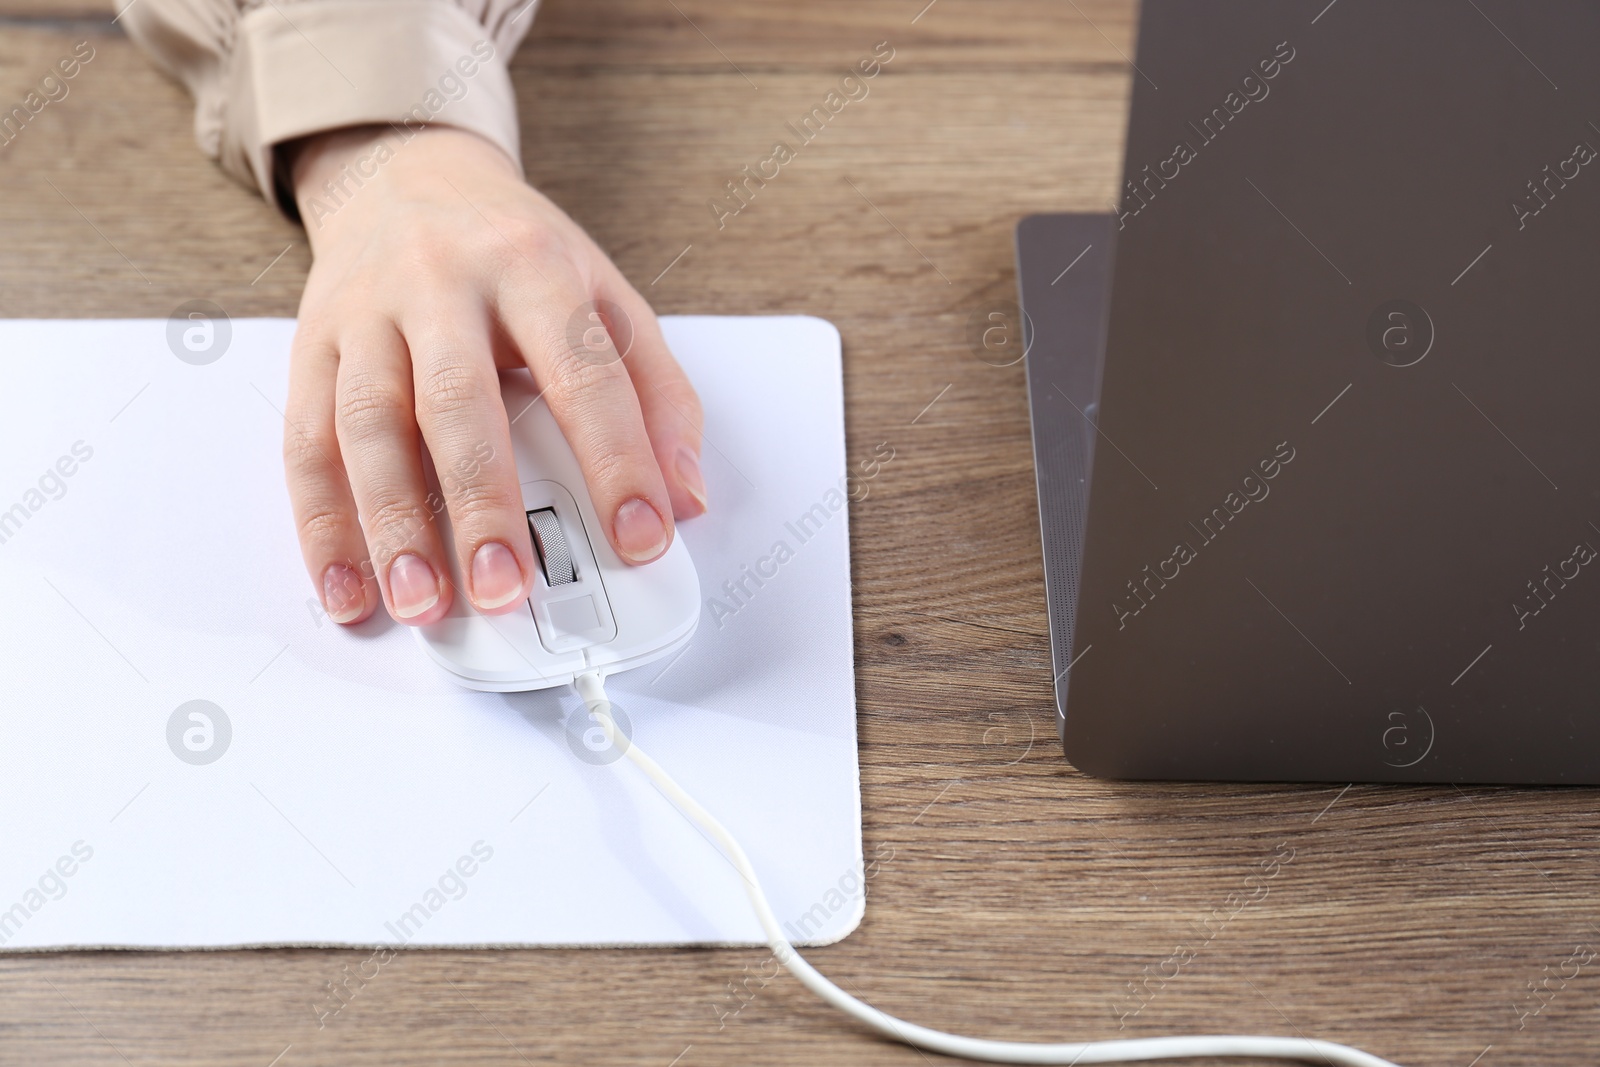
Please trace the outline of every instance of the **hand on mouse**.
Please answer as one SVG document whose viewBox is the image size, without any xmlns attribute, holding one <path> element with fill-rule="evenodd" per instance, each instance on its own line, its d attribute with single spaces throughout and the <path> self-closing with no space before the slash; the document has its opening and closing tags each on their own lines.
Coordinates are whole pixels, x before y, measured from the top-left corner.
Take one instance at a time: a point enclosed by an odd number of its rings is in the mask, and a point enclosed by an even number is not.
<svg viewBox="0 0 1600 1067">
<path fill-rule="evenodd" d="M 292 182 L 314 255 L 293 344 L 284 449 L 289 487 L 305 562 L 331 619 L 350 624 L 369 617 L 382 599 L 394 619 L 420 625 L 442 618 L 457 592 L 486 614 L 510 612 L 529 594 L 535 567 L 496 369 L 528 367 L 575 453 L 608 538 L 622 559 L 643 564 L 666 552 L 677 518 L 699 515 L 707 506 L 699 462 L 702 416 L 696 393 L 671 354 L 648 304 L 572 219 L 526 183 L 501 149 L 471 132 L 438 126 L 410 132 L 378 126 L 319 135 L 294 146 Z M 421 454 L 424 443 L 437 469 L 442 496 L 429 496 Z M 456 552 L 466 589 L 452 590 L 445 552 Z M 447 507 L 455 542 L 446 546 L 432 517 Z"/>
</svg>

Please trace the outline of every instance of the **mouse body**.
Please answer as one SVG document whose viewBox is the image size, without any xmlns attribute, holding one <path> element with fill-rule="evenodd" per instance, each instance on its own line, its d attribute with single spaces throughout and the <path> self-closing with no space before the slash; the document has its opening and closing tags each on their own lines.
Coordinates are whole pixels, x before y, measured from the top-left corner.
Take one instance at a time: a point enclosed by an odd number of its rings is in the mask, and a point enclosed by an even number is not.
<svg viewBox="0 0 1600 1067">
<path fill-rule="evenodd" d="M 412 631 L 429 657 L 464 687 L 488 692 L 518 692 L 566 685 L 587 671 L 607 676 L 676 654 L 693 636 L 701 613 L 698 576 L 681 536 L 675 536 L 665 555 L 647 565 L 629 565 L 615 553 L 590 499 L 578 462 L 548 407 L 525 372 L 500 377 L 536 569 L 531 596 L 514 611 L 497 616 L 482 616 L 470 604 L 454 553 L 450 554 L 451 580 L 457 590 L 448 616 Z M 449 538 L 448 515 L 440 512 L 442 535 Z"/>
</svg>

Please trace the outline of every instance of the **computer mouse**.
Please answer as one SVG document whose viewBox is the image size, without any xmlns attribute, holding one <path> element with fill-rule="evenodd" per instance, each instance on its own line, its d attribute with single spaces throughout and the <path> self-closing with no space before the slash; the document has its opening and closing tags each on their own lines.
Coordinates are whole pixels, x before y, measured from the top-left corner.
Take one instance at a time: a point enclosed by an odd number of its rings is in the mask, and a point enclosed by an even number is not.
<svg viewBox="0 0 1600 1067">
<path fill-rule="evenodd" d="M 428 656 L 462 686 L 485 692 L 518 692 L 568 685 L 580 674 L 595 672 L 607 677 L 675 654 L 692 639 L 701 613 L 698 575 L 681 536 L 675 536 L 665 555 L 646 565 L 630 565 L 618 557 L 592 504 L 576 458 L 549 409 L 526 373 L 511 373 L 500 378 L 537 572 L 530 597 L 516 611 L 494 616 L 479 615 L 462 591 L 466 587 L 453 553 L 448 555 L 456 593 L 448 616 L 412 630 Z M 441 511 L 442 535 L 449 538 L 448 516 Z"/>
</svg>

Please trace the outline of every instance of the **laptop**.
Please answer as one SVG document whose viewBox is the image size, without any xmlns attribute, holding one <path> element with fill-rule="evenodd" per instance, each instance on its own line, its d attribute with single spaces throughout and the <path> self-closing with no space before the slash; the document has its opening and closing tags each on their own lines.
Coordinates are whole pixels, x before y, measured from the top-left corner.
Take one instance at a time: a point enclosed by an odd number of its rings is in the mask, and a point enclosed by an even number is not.
<svg viewBox="0 0 1600 1067">
<path fill-rule="evenodd" d="M 1329 0 L 1148 0 L 1142 5 L 1121 196 L 1104 214 L 1030 216 L 1017 229 L 1018 266 L 1059 723 L 1067 759 L 1086 774 L 1141 779 L 1600 784 L 1600 120 L 1600 5 L 1571 2 Z"/>
</svg>

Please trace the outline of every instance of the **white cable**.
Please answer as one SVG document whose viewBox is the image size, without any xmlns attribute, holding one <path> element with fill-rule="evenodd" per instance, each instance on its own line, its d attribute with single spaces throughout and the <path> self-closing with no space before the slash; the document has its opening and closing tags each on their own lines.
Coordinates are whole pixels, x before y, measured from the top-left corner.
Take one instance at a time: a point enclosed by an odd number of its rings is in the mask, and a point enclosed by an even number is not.
<svg viewBox="0 0 1600 1067">
<path fill-rule="evenodd" d="M 897 1019 L 844 992 L 802 958 L 784 936 L 745 853 L 730 833 L 630 739 L 620 740 L 626 754 L 687 818 L 704 830 L 731 861 L 745 882 L 746 892 L 775 957 L 806 987 L 825 1001 L 887 1037 L 912 1046 L 952 1056 L 997 1063 L 1064 1064 L 1120 1063 L 1198 1057 L 1250 1057 L 1321 1063 L 1343 1067 L 1398 1067 L 1389 1061 L 1342 1044 L 1302 1038 L 1221 1035 L 1132 1039 L 1060 1044 L 988 1040 L 949 1034 Z M 619 744 L 601 676 L 593 672 L 576 677 L 574 686 L 611 745 Z"/>
</svg>

